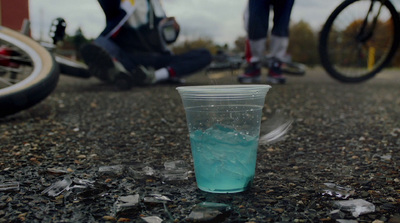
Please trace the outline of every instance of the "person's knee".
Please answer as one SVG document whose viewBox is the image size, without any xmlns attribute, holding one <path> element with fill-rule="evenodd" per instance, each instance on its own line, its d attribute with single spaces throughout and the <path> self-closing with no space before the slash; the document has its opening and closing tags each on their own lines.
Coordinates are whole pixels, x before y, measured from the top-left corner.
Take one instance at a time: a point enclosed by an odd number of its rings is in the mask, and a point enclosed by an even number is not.
<svg viewBox="0 0 400 223">
<path fill-rule="evenodd" d="M 205 49 L 198 49 L 199 53 L 199 54 L 206 65 L 210 64 L 212 61 L 212 56 L 209 50 Z"/>
<path fill-rule="evenodd" d="M 277 30 L 273 30 L 271 33 L 272 35 L 280 37 L 288 37 L 289 35 L 289 30 L 287 29 L 275 29 Z"/>
<path fill-rule="evenodd" d="M 119 55 L 121 50 L 117 44 L 113 41 L 108 38 L 107 38 L 103 36 L 99 36 L 92 42 L 95 44 L 101 47 L 107 51 L 111 56 L 115 58 L 116 57 Z"/>
</svg>

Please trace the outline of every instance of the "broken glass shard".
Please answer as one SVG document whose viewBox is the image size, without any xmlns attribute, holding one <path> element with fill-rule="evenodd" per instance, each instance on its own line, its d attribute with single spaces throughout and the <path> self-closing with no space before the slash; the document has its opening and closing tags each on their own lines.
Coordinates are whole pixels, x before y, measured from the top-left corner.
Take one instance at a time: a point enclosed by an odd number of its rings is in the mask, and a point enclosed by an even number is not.
<svg viewBox="0 0 400 223">
<path fill-rule="evenodd" d="M 336 185 L 338 184 L 330 183 L 324 183 L 322 187 L 322 195 L 327 195 L 345 199 L 347 199 L 349 196 L 354 195 L 355 191 L 353 188 L 346 186 L 347 187 Z"/>
<path fill-rule="evenodd" d="M 166 181 L 183 180 L 187 180 L 188 178 L 188 171 L 184 170 L 163 170 L 165 171 L 161 171 L 163 180 Z"/>
<path fill-rule="evenodd" d="M 166 170 L 170 170 L 183 169 L 187 169 L 188 166 L 187 165 L 185 161 L 181 160 L 178 160 L 174 161 L 168 161 L 164 163 L 164 166 Z"/>
<path fill-rule="evenodd" d="M 76 184 L 88 186 L 86 187 L 94 186 L 92 185 L 96 182 L 95 181 L 89 180 L 84 179 L 74 178 L 73 182 Z"/>
<path fill-rule="evenodd" d="M 197 222 L 204 222 L 213 220 L 219 216 L 222 215 L 222 212 L 218 211 L 219 210 L 204 208 L 204 207 L 202 208 L 197 208 L 193 210 L 192 211 L 187 218 L 189 220 Z"/>
<path fill-rule="evenodd" d="M 51 173 L 52 174 L 57 174 L 61 175 L 64 174 L 68 174 L 68 171 L 67 170 L 63 170 L 54 168 L 47 168 L 47 172 Z"/>
<path fill-rule="evenodd" d="M 231 210 L 231 206 L 226 204 L 221 203 L 209 202 L 203 202 L 199 204 L 196 205 L 199 207 L 211 208 L 216 209 L 222 212 L 227 212 Z"/>
<path fill-rule="evenodd" d="M 392 157 L 390 154 L 385 154 L 387 155 L 382 155 L 381 158 L 382 160 L 389 161 L 393 158 Z"/>
<path fill-rule="evenodd" d="M 0 191 L 15 191 L 19 190 L 20 185 L 19 182 L 3 182 L 5 183 L 0 183 Z"/>
<path fill-rule="evenodd" d="M 132 176 L 136 179 L 141 179 L 149 177 L 153 177 L 158 175 L 158 171 L 151 167 L 152 166 L 147 166 L 139 164 L 133 164 L 125 167 L 128 174 Z"/>
<path fill-rule="evenodd" d="M 118 174 L 118 175 L 122 174 L 124 170 L 124 166 L 122 165 L 116 165 L 112 166 L 103 166 L 99 167 L 99 172 L 102 173 L 109 173 Z"/>
<path fill-rule="evenodd" d="M 394 128 L 391 132 L 390 134 L 395 137 L 398 137 L 396 136 L 400 135 L 400 128 Z"/>
<path fill-rule="evenodd" d="M 258 143 L 261 145 L 270 145 L 280 141 L 284 140 L 293 122 L 293 119 L 287 117 L 279 112 L 275 113 L 273 117 L 269 119 L 261 125 L 261 131 L 262 133 Z"/>
<path fill-rule="evenodd" d="M 369 202 L 362 199 L 354 199 L 356 200 L 337 201 L 333 203 L 341 210 L 351 212 L 354 217 L 358 217 L 360 215 L 368 213 L 375 212 L 375 205 Z"/>
<path fill-rule="evenodd" d="M 82 188 L 84 189 L 89 187 L 93 187 L 95 181 L 88 180 L 75 178 L 73 181 L 73 185 L 68 188 L 68 190 L 71 189 L 78 188 Z"/>
<path fill-rule="evenodd" d="M 161 171 L 162 176 L 163 180 L 168 181 L 180 180 L 184 180 L 188 179 L 188 175 L 189 171 L 188 165 L 182 160 L 178 160 L 176 161 L 169 161 L 164 163 L 165 170 Z"/>
<path fill-rule="evenodd" d="M 160 217 L 156 216 L 151 216 L 147 217 L 142 217 L 143 220 L 148 223 L 162 223 L 163 221 Z"/>
<path fill-rule="evenodd" d="M 166 196 L 159 194 L 150 194 L 150 195 L 143 198 L 144 202 L 149 203 L 164 203 L 172 200 L 170 199 Z"/>
<path fill-rule="evenodd" d="M 142 170 L 144 174 L 144 175 L 151 176 L 155 175 L 155 170 L 151 167 L 147 166 L 142 169 Z"/>
<path fill-rule="evenodd" d="M 194 207 L 192 211 L 187 218 L 187 220 L 190 220 L 196 222 L 218 221 L 222 221 L 221 217 L 222 218 L 230 212 L 231 208 L 229 205 L 220 203 L 207 202 L 203 202 L 199 204 L 198 204 Z"/>
<path fill-rule="evenodd" d="M 139 196 L 140 195 L 137 194 L 133 195 L 123 196 L 119 197 L 118 201 L 123 203 L 130 204 L 137 204 L 139 201 Z"/>
<path fill-rule="evenodd" d="M 114 214 L 117 215 L 127 213 L 134 211 L 139 208 L 139 194 L 135 194 L 135 195 L 122 196 L 118 198 L 118 199 L 114 204 Z"/>
<path fill-rule="evenodd" d="M 46 194 L 49 196 L 55 197 L 59 195 L 66 190 L 69 190 L 69 186 L 72 184 L 72 180 L 69 178 L 64 178 L 63 180 L 59 181 L 58 181 L 47 188 L 43 191 L 42 192 L 41 194 Z"/>
<path fill-rule="evenodd" d="M 379 155 L 381 154 L 375 154 L 371 157 L 373 158 L 377 158 L 380 159 L 384 161 L 390 161 L 392 158 L 391 154 Z"/>
<path fill-rule="evenodd" d="M 64 179 L 53 184 L 44 190 L 41 194 L 46 194 L 49 196 L 55 197 L 59 195 L 65 191 L 67 191 L 78 188 L 84 189 L 89 188 L 94 188 L 94 185 L 95 181 L 88 180 L 75 178 L 76 179 L 72 180 L 69 178 L 64 178 Z"/>
<path fill-rule="evenodd" d="M 358 223 L 358 221 L 356 220 L 340 219 L 336 219 L 336 222 L 339 223 Z"/>
</svg>

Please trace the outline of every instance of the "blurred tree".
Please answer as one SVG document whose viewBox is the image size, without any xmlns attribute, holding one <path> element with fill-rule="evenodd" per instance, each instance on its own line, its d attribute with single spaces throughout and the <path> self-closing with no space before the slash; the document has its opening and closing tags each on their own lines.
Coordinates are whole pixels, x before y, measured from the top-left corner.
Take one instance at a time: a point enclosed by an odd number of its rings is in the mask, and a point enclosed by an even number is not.
<svg viewBox="0 0 400 223">
<path fill-rule="evenodd" d="M 240 36 L 235 40 L 234 44 L 235 44 L 233 51 L 237 53 L 240 53 L 245 51 L 246 37 L 244 36 Z"/>
<path fill-rule="evenodd" d="M 229 47 L 227 43 L 226 43 L 222 45 L 217 45 L 215 46 L 219 49 L 217 50 L 221 50 L 225 51 L 229 50 Z"/>
<path fill-rule="evenodd" d="M 217 50 L 218 50 L 218 46 L 214 44 L 214 42 L 210 39 L 198 38 L 200 39 L 192 40 L 187 40 L 183 42 L 175 44 L 172 46 L 172 50 L 175 54 L 179 54 L 184 53 L 188 51 L 193 49 L 204 48 L 208 49 L 212 54 L 216 54 Z"/>
<path fill-rule="evenodd" d="M 317 35 L 308 23 L 302 20 L 298 22 L 293 23 L 290 27 L 290 36 L 288 52 L 292 57 L 292 61 L 303 63 L 308 65 L 313 66 L 319 63 L 319 58 L 317 49 L 318 39 Z"/>
<path fill-rule="evenodd" d="M 74 46 L 76 52 L 80 52 L 79 51 L 79 50 L 81 46 L 89 41 L 84 35 L 80 27 L 76 30 L 74 37 L 73 35 L 72 40 L 72 42 Z M 77 58 L 79 61 L 80 57 L 80 55 L 81 54 L 77 53 Z"/>
<path fill-rule="evenodd" d="M 73 57 L 78 60 L 80 60 L 79 48 L 84 44 L 89 42 L 93 40 L 87 39 L 84 35 L 80 27 L 79 27 L 73 36 L 66 35 L 63 41 L 57 45 L 57 53 L 69 57 Z"/>
<path fill-rule="evenodd" d="M 393 29 L 393 22 L 390 18 L 389 20 L 385 21 L 378 20 L 374 29 L 373 35 L 368 39 L 363 48 L 358 48 L 356 44 L 353 44 L 353 50 L 348 53 L 354 55 L 355 50 L 361 50 L 362 55 L 364 55 L 365 60 L 361 61 L 365 67 L 368 62 L 368 52 L 372 47 L 375 51 L 375 59 L 377 60 L 385 55 L 393 41 L 399 41 L 392 39 L 394 30 Z M 361 26 L 363 25 L 363 20 L 356 20 L 349 25 L 343 32 L 343 43 L 354 43 L 354 37 L 357 36 Z M 389 65 L 398 66 L 400 61 L 399 62 L 398 53 L 394 58 Z M 357 59 L 349 56 L 349 59 L 353 58 L 352 64 L 356 64 L 354 63 L 360 64 L 360 60 L 353 61 Z M 344 51 L 347 48 L 348 51 L 349 45 L 347 44 L 342 47 Z"/>
</svg>

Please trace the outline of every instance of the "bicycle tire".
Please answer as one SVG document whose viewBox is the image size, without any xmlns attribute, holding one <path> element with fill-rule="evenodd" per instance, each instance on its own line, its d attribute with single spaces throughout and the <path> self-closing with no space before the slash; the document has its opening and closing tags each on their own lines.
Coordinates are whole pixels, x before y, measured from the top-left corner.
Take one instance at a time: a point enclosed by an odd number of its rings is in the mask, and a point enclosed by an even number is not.
<svg viewBox="0 0 400 223">
<path fill-rule="evenodd" d="M 68 58 L 60 55 L 55 55 L 55 60 L 58 64 L 59 65 L 60 73 L 64 75 L 82 78 L 89 78 L 93 76 L 89 73 L 87 65 L 84 64 Z"/>
<path fill-rule="evenodd" d="M 13 114 L 26 109 L 35 105 L 47 97 L 56 87 L 59 77 L 59 68 L 53 57 L 48 50 L 47 50 L 34 40 L 22 34 L 5 27 L 0 26 L 0 43 L 9 47 L 12 47 L 27 58 L 29 61 L 30 66 L 24 65 L 27 71 L 25 76 L 19 81 L 5 87 L 0 88 L 0 117 L 2 117 Z"/>
<path fill-rule="evenodd" d="M 306 71 L 306 66 L 304 64 L 293 62 L 285 62 L 282 66 L 282 72 L 286 74 L 293 75 L 304 75 Z"/>
<path fill-rule="evenodd" d="M 400 18 L 394 6 L 390 1 L 386 1 L 383 5 L 382 10 L 379 16 L 384 19 L 377 23 L 376 29 L 370 39 L 364 43 L 360 42 L 355 42 L 356 36 L 351 36 L 355 39 L 348 38 L 350 32 L 348 28 L 353 28 L 361 25 L 360 20 L 352 19 L 350 25 L 344 30 L 340 30 L 340 26 L 346 23 L 340 19 L 344 16 L 350 17 L 358 15 L 362 9 L 366 9 L 371 2 L 380 3 L 376 0 L 345 0 L 336 8 L 328 18 L 321 31 L 319 43 L 319 52 L 321 60 L 321 64 L 331 77 L 342 82 L 353 83 L 363 82 L 373 77 L 387 65 L 393 57 L 398 47 L 399 43 L 400 33 L 399 29 L 400 25 Z M 371 50 L 378 48 L 383 48 L 375 51 L 379 58 L 373 64 L 375 57 Z M 389 32 L 379 32 L 386 27 Z M 376 34 L 384 33 L 385 36 Z M 382 41 L 381 37 L 387 38 Z M 355 49 L 355 53 L 351 50 Z M 354 53 L 355 57 L 351 57 Z M 392 22 L 388 22 L 390 19 Z"/>
</svg>

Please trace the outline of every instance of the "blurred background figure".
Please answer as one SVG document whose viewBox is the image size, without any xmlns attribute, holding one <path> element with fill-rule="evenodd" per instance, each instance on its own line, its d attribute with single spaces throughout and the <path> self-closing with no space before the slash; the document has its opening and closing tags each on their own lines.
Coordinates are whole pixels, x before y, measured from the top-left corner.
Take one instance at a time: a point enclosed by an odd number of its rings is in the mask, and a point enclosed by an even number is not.
<svg viewBox="0 0 400 223">
<path fill-rule="evenodd" d="M 238 75 L 238 81 L 242 83 L 257 83 L 261 81 L 261 64 L 263 59 L 266 55 L 266 42 L 268 34 L 269 22 L 269 17 L 271 9 L 273 10 L 273 25 L 270 40 L 270 52 L 268 56 L 273 58 L 267 77 L 267 83 L 274 84 L 284 84 L 286 80 L 281 71 L 281 63 L 286 53 L 289 43 L 289 22 L 294 0 L 249 0 L 244 13 L 244 21 L 247 34 L 246 51 L 246 55 L 247 65 L 244 71 L 244 74 Z"/>
<path fill-rule="evenodd" d="M 91 72 L 95 76 L 103 80 L 112 82 L 115 76 L 123 74 L 131 78 L 135 84 L 150 84 L 163 81 L 170 81 L 180 83 L 180 78 L 187 75 L 192 74 L 206 67 L 211 61 L 211 55 L 206 49 L 196 49 L 179 55 L 175 55 L 168 49 L 167 45 L 175 42 L 178 37 L 180 31 L 180 27 L 174 17 L 167 17 L 160 0 L 98 0 L 105 14 L 106 20 L 106 27 L 93 44 L 88 44 L 82 47 L 81 52 L 83 58 L 88 65 Z"/>
</svg>

